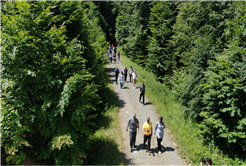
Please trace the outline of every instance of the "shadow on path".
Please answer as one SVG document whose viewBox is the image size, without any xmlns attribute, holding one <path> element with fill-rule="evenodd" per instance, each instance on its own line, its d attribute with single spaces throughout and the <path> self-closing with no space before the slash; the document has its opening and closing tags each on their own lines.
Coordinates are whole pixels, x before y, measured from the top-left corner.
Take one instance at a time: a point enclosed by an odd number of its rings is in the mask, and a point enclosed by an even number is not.
<svg viewBox="0 0 246 166">
<path fill-rule="evenodd" d="M 119 97 L 119 93 L 115 93 L 115 95 L 116 95 L 118 99 L 119 107 L 122 108 L 125 106 L 126 102 L 125 101 L 120 99 Z"/>
<path fill-rule="evenodd" d="M 152 103 L 150 102 L 145 102 L 145 105 L 152 105 Z"/>
<path fill-rule="evenodd" d="M 171 147 L 166 147 L 162 146 L 162 148 L 164 151 L 165 152 L 171 151 L 171 152 L 175 151 L 175 149 Z"/>
</svg>

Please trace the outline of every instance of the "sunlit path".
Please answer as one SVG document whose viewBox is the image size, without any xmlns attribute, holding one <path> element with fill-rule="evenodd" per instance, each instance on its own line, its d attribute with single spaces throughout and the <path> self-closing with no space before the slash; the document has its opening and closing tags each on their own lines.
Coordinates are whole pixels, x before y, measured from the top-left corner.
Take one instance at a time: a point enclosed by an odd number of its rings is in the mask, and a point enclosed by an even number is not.
<svg viewBox="0 0 246 166">
<path fill-rule="evenodd" d="M 124 69 L 124 67 L 121 63 L 117 61 L 116 63 L 112 63 L 107 66 L 114 90 L 117 95 L 119 99 L 119 105 L 120 107 L 119 114 L 121 121 L 121 127 L 124 139 L 125 150 L 126 160 L 126 164 L 133 165 L 185 165 L 181 158 L 178 154 L 173 143 L 168 136 L 166 130 L 165 133 L 164 138 L 162 142 L 162 154 L 158 154 L 156 137 L 153 133 L 151 141 L 151 147 L 150 154 L 146 153 L 146 149 L 143 145 L 143 137 L 142 126 L 145 121 L 147 116 L 149 116 L 154 128 L 157 121 L 158 121 L 158 117 L 151 102 L 150 103 L 146 97 L 145 101 L 146 105 L 144 105 L 138 101 L 139 97 L 139 86 L 134 90 L 131 82 L 129 82 L 129 75 L 127 81 L 124 85 L 123 89 L 121 89 L 119 83 L 116 85 L 114 74 L 113 70 L 118 67 L 120 71 Z M 136 113 L 139 120 L 140 126 L 140 131 L 137 135 L 136 142 L 136 148 L 133 149 L 133 152 L 130 152 L 129 136 L 129 132 L 126 132 L 127 123 L 129 119 L 133 113 Z"/>
</svg>

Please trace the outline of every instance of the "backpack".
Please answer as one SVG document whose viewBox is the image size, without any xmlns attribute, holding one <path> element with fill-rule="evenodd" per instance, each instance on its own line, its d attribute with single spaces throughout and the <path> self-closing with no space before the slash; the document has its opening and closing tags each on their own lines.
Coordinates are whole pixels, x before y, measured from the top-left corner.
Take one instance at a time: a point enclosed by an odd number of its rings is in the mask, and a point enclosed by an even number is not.
<svg viewBox="0 0 246 166">
<path fill-rule="evenodd" d="M 136 129 L 132 129 L 131 126 L 132 115 L 131 118 L 129 120 L 129 129 L 133 130 L 134 132 L 137 128 Z M 138 126 L 139 124 L 139 122 L 137 117 L 136 116 L 136 122 Z"/>
</svg>

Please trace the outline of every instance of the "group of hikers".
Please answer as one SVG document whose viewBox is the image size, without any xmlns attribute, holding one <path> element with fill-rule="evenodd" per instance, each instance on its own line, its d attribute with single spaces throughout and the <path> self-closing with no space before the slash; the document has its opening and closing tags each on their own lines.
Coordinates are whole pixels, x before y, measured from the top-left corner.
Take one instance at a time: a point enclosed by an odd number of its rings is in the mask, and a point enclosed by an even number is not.
<svg viewBox="0 0 246 166">
<path fill-rule="evenodd" d="M 126 130 L 127 132 L 129 127 L 130 145 L 130 150 L 132 153 L 134 147 L 135 149 L 136 147 L 135 143 L 136 141 L 136 136 L 138 132 L 139 134 L 139 124 L 138 117 L 137 119 L 135 112 L 129 120 L 127 126 Z M 153 131 L 152 127 L 152 123 L 150 121 L 150 117 L 147 117 L 142 129 L 144 134 L 143 143 L 144 147 L 146 147 L 146 142 L 148 142 L 147 149 L 147 151 L 145 151 L 150 153 L 151 139 Z M 163 139 L 164 135 L 164 131 L 165 125 L 163 121 L 163 117 L 161 116 L 160 115 L 158 122 L 156 123 L 154 131 L 154 135 L 156 135 L 159 154 L 161 154 L 161 143 Z"/>
<path fill-rule="evenodd" d="M 116 61 L 116 55 L 117 49 L 115 45 L 113 44 L 111 45 L 110 43 L 109 46 L 107 50 L 107 55 L 109 59 L 109 62 L 112 63 L 113 59 L 115 63 Z M 118 62 L 120 59 L 120 53 L 119 50 L 117 56 L 118 54 Z"/>
<path fill-rule="evenodd" d="M 125 69 L 123 71 L 119 71 L 118 67 L 114 70 L 115 76 L 116 86 L 118 83 L 118 79 L 119 77 L 120 87 L 123 88 L 124 82 L 125 84 L 127 80 L 127 76 L 129 73 L 129 79 L 131 83 L 132 81 L 133 85 L 133 89 L 136 89 L 136 85 L 137 75 L 136 69 L 135 71 L 132 67 L 132 65 L 129 69 L 128 71 L 126 66 Z M 143 103 L 142 101 L 143 106 L 145 103 L 145 96 L 144 98 L 145 90 L 145 86 L 143 81 L 139 88 L 139 94 L 140 92 L 139 101 L 140 103 L 142 98 L 143 98 Z"/>
<path fill-rule="evenodd" d="M 136 89 L 137 74 L 136 70 L 134 70 L 131 65 L 128 71 L 126 66 L 123 71 L 120 71 L 117 66 L 114 71 L 115 75 L 115 81 L 117 86 L 118 82 L 118 78 L 119 78 L 120 84 L 121 89 L 127 80 L 127 76 L 129 73 L 129 81 L 133 83 L 133 89 Z M 138 132 L 139 134 L 139 121 L 137 117 L 135 112 L 128 121 L 126 129 L 127 132 L 129 128 L 130 146 L 130 152 L 133 152 L 133 148 L 136 148 L 136 137 Z M 143 125 L 142 130 L 144 134 L 143 139 L 143 144 L 145 148 L 146 146 L 146 142 L 148 142 L 147 148 L 146 152 L 150 153 L 151 139 L 153 131 L 152 124 L 150 121 L 150 117 L 147 117 L 146 120 Z M 156 135 L 157 142 L 158 148 L 158 153 L 161 154 L 162 149 L 161 145 L 162 139 L 163 141 L 165 125 L 163 121 L 163 117 L 161 116 L 160 116 L 158 121 L 155 125 L 154 131 L 154 135 Z M 116 61 L 116 56 L 115 51 L 116 53 L 116 47 L 114 47 L 114 45 L 109 44 L 108 54 L 110 63 L 112 63 L 112 58 Z M 145 93 L 145 86 L 143 81 L 139 88 L 139 92 L 140 94 L 139 98 L 139 102 L 141 102 L 141 98 L 143 98 L 143 106 L 145 103 L 144 95 Z M 212 161 L 210 157 L 205 159 L 207 165 L 210 166 L 212 165 Z M 120 52 L 118 52 L 118 62 L 120 58 Z M 203 166 L 203 162 L 201 162 L 201 166 Z"/>
<path fill-rule="evenodd" d="M 130 65 L 130 68 L 125 67 L 123 71 L 120 71 L 117 66 L 114 71 L 115 75 L 115 81 L 117 86 L 118 84 L 118 79 L 119 77 L 120 87 L 123 88 L 124 83 L 128 82 L 127 81 L 127 77 L 129 74 L 129 81 L 133 83 L 133 89 L 136 89 L 137 76 L 137 72 Z M 138 132 L 139 134 L 139 124 L 138 117 L 137 119 L 135 112 L 129 120 L 127 126 L 126 130 L 127 132 L 129 128 L 130 144 L 130 151 L 132 152 L 134 147 L 135 149 L 136 147 L 135 143 L 136 141 L 136 136 Z M 145 147 L 147 141 L 148 143 L 146 152 L 150 153 L 151 139 L 153 131 L 152 128 L 152 124 L 150 121 L 150 117 L 146 117 L 146 121 L 143 125 L 143 132 L 144 134 L 143 143 Z M 154 131 L 155 136 L 156 134 L 159 154 L 161 153 L 161 143 L 164 135 L 164 131 L 165 125 L 163 121 L 163 117 L 161 116 L 160 115 L 159 120 L 156 124 Z M 143 100 L 142 104 L 144 105 L 145 103 L 145 86 L 143 81 L 139 88 L 139 101 L 140 103 L 142 98 Z M 114 45 L 109 44 L 108 54 L 110 63 L 112 63 L 112 57 L 115 57 L 114 59 L 116 59 L 116 55 L 115 56 L 116 49 L 114 49 Z M 110 50 L 114 51 L 111 57 Z M 120 54 L 118 51 L 118 61 L 120 57 Z"/>
</svg>

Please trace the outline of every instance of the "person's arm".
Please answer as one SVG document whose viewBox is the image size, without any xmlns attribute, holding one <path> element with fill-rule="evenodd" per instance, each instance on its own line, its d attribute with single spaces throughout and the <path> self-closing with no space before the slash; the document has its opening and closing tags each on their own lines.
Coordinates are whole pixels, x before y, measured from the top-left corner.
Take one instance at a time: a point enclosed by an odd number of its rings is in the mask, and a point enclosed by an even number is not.
<svg viewBox="0 0 246 166">
<path fill-rule="evenodd" d="M 126 128 L 126 131 L 128 131 L 129 123 L 129 121 Z"/>
<path fill-rule="evenodd" d="M 151 136 L 153 132 L 152 128 L 153 130 L 152 124 L 151 127 Z"/>
<path fill-rule="evenodd" d="M 157 129 L 157 124 L 159 123 L 156 123 L 154 134 L 155 136 Z"/>
<path fill-rule="evenodd" d="M 138 125 L 137 129 L 138 131 L 137 132 L 139 133 L 139 122 L 138 120 Z"/>
<path fill-rule="evenodd" d="M 165 123 L 163 121 L 163 125 L 162 128 L 165 129 Z"/>
<path fill-rule="evenodd" d="M 146 134 L 144 127 L 144 124 L 143 127 L 143 132 L 145 136 Z"/>
</svg>

